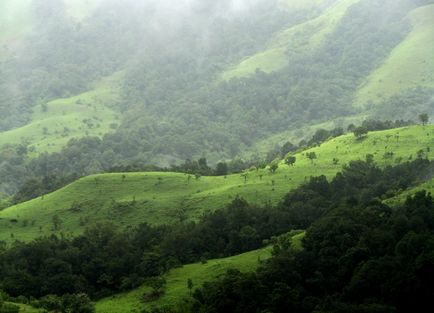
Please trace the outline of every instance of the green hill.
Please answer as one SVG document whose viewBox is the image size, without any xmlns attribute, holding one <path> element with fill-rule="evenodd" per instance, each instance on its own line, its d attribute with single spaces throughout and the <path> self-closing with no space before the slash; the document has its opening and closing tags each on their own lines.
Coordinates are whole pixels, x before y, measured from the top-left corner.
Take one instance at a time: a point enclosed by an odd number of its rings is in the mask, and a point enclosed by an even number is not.
<svg viewBox="0 0 434 313">
<path fill-rule="evenodd" d="M 81 233 L 87 224 L 100 220 L 112 220 L 125 228 L 145 221 L 154 224 L 170 223 L 183 218 L 195 219 L 201 216 L 204 212 L 214 210 L 225 205 L 238 195 L 246 198 L 249 202 L 262 205 L 269 202 L 276 203 L 290 190 L 300 185 L 311 176 L 325 175 L 332 178 L 344 164 L 356 159 L 364 159 L 367 154 L 374 154 L 374 159 L 379 165 L 394 164 L 416 157 L 418 151 L 432 147 L 434 142 L 434 125 L 424 127 L 416 126 L 369 133 L 365 140 L 358 140 L 351 134 L 335 138 L 319 146 L 296 154 L 297 162 L 292 168 L 282 163 L 273 175 L 268 169 L 260 170 L 253 169 L 242 174 L 235 174 L 224 177 L 201 177 L 197 180 L 194 176 L 178 173 L 136 173 L 95 175 L 83 178 L 53 193 L 6 209 L 0 212 L 0 240 L 30 240 L 36 237 L 53 233 L 53 216 L 61 217 L 62 223 L 57 232 L 68 236 Z M 306 152 L 315 152 L 317 159 L 310 161 L 306 156 Z M 432 150 L 426 154 L 431 158 Z"/>
<path fill-rule="evenodd" d="M 116 295 L 96 302 L 96 313 L 120 313 L 139 312 L 144 308 L 167 306 L 175 305 L 190 294 L 187 285 L 187 280 L 191 279 L 195 287 L 200 287 L 204 282 L 211 281 L 222 275 L 229 269 L 237 269 L 243 272 L 247 272 L 255 270 L 259 264 L 258 260 L 265 260 L 270 257 L 270 248 L 263 249 L 254 251 L 235 256 L 222 259 L 210 260 L 203 264 L 199 263 L 187 265 L 172 270 L 164 276 L 166 282 L 165 293 L 161 298 L 156 301 L 145 303 L 142 300 L 144 293 L 149 292 L 151 288 L 144 286 L 123 294 Z"/>
<path fill-rule="evenodd" d="M 43 105 L 39 105 L 34 108 L 31 122 L 22 127 L 13 129 L 5 132 L 0 132 L 0 147 L 7 144 L 26 144 L 33 154 L 45 152 L 54 152 L 60 150 L 70 139 L 85 136 L 101 136 L 108 132 L 113 131 L 120 122 L 119 116 L 113 109 L 119 100 L 119 78 L 122 74 L 118 73 L 110 77 L 108 77 L 95 84 L 94 89 L 79 95 L 64 99 L 58 99 Z"/>
<path fill-rule="evenodd" d="M 412 10 L 406 18 L 411 22 L 412 30 L 408 35 L 392 52 L 384 63 L 368 77 L 366 82 L 362 85 L 356 96 L 356 104 L 365 104 L 370 101 L 377 102 L 389 97 L 400 93 L 404 90 L 419 87 L 434 87 L 434 58 L 432 57 L 434 53 L 434 5 L 429 5 Z"/>
<path fill-rule="evenodd" d="M 122 313 L 139 312 L 143 309 L 150 309 L 154 307 L 158 307 L 173 306 L 180 302 L 184 299 L 188 298 L 190 292 L 187 286 L 188 279 L 191 279 L 195 288 L 199 288 L 203 283 L 212 281 L 225 273 L 229 269 L 236 269 L 242 272 L 247 272 L 254 271 L 258 266 L 260 261 L 264 261 L 271 256 L 271 247 L 269 247 L 222 259 L 209 260 L 205 263 L 198 263 L 186 265 L 172 270 L 164 276 L 166 283 L 164 295 L 159 300 L 144 303 L 142 300 L 144 293 L 151 291 L 150 287 L 144 286 L 128 292 L 100 300 L 96 304 L 96 313 Z M 301 241 L 305 233 L 302 232 L 291 237 L 295 249 L 301 249 Z"/>
<path fill-rule="evenodd" d="M 258 70 L 268 73 L 279 70 L 288 64 L 288 55 L 306 53 L 314 50 L 321 44 L 325 37 L 333 31 L 345 14 L 348 8 L 360 0 L 341 0 L 336 2 L 322 14 L 307 21 L 284 30 L 273 37 L 268 45 L 267 49 L 247 58 L 237 65 L 222 74 L 223 80 L 229 80 L 233 78 L 248 77 L 254 74 Z M 285 3 L 290 10 L 296 10 L 312 8 L 315 4 L 317 8 L 325 1 L 307 1 L 303 4 L 299 1 L 286 1 Z"/>
<path fill-rule="evenodd" d="M 412 188 L 408 190 L 404 191 L 395 197 L 387 200 L 386 203 L 390 205 L 398 205 L 404 203 L 408 196 L 412 196 L 416 193 L 424 190 L 434 195 L 434 179 L 433 179 L 426 182 L 422 183 L 416 187 Z M 428 172 L 429 176 L 434 176 L 434 173 L 429 173 Z"/>
</svg>

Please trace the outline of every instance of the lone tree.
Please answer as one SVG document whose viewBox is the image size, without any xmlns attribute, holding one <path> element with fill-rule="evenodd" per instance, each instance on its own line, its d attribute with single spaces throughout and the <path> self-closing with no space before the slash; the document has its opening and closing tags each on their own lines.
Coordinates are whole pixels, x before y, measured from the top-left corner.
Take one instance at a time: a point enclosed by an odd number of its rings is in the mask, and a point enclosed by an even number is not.
<svg viewBox="0 0 434 313">
<path fill-rule="evenodd" d="M 368 129 L 366 127 L 360 126 L 361 127 L 357 127 L 353 132 L 355 136 L 357 139 L 361 139 L 362 138 L 368 134 Z"/>
<path fill-rule="evenodd" d="M 419 119 L 421 122 L 424 127 L 428 122 L 429 120 L 429 117 L 427 113 L 423 113 L 419 115 Z"/>
<path fill-rule="evenodd" d="M 192 294 L 192 290 L 194 286 L 194 285 L 193 281 L 189 278 L 187 282 L 187 286 L 189 290 L 190 294 L 191 297 Z"/>
<path fill-rule="evenodd" d="M 62 223 L 62 221 L 58 215 L 57 214 L 53 216 L 52 219 L 53 228 L 55 231 L 59 230 L 60 227 Z"/>
<path fill-rule="evenodd" d="M 219 162 L 216 167 L 215 172 L 216 175 L 219 176 L 223 176 L 228 174 L 228 166 L 226 162 Z"/>
<path fill-rule="evenodd" d="M 314 160 L 317 159 L 317 156 L 315 152 L 310 152 L 306 154 L 307 158 L 310 159 L 311 162 L 313 163 Z"/>
<path fill-rule="evenodd" d="M 294 156 L 288 156 L 285 160 L 285 164 L 287 164 L 289 166 L 293 166 L 296 162 L 296 157 Z"/>
<path fill-rule="evenodd" d="M 274 174 L 278 168 L 279 166 L 277 161 L 272 162 L 270 165 L 270 169 L 269 167 L 270 172 Z"/>
</svg>

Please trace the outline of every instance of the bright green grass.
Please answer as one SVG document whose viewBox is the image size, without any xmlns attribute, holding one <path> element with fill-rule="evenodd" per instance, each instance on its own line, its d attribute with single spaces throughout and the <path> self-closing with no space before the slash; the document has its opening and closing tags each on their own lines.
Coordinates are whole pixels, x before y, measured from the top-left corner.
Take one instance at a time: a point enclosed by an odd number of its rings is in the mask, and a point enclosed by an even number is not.
<svg viewBox="0 0 434 313">
<path fill-rule="evenodd" d="M 305 182 L 311 176 L 325 175 L 330 178 L 340 171 L 343 164 L 356 159 L 364 159 L 367 154 L 373 154 L 377 163 L 381 165 L 394 164 L 400 157 L 405 162 L 411 155 L 414 159 L 419 150 L 434 146 L 434 126 L 416 126 L 370 133 L 366 139 L 359 141 L 351 134 L 335 138 L 317 147 L 307 150 L 316 152 L 318 159 L 313 162 L 307 159 L 304 152 L 298 153 L 296 165 L 290 168 L 282 163 L 276 173 L 272 175 L 267 169 L 247 171 L 247 183 L 239 173 L 225 177 L 202 177 L 197 180 L 193 177 L 188 181 L 188 175 L 179 173 L 136 173 L 118 174 L 107 174 L 85 177 L 66 187 L 43 197 L 8 208 L 0 212 L 0 240 L 10 241 L 14 239 L 29 240 L 42 235 L 52 234 L 52 217 L 57 214 L 64 221 L 60 231 L 65 235 L 75 235 L 82 232 L 86 224 L 101 220 L 110 220 L 122 227 L 134 226 L 145 221 L 154 224 L 172 223 L 179 220 L 180 209 L 184 209 L 187 219 L 197 219 L 204 213 L 224 206 L 238 195 L 242 196 L 252 203 L 262 205 L 270 201 L 275 204 L 290 190 Z M 112 209 L 112 200 L 120 202 L 136 201 L 139 206 L 126 209 Z M 385 152 L 394 152 L 394 159 L 383 159 Z M 79 210 L 70 210 L 74 203 L 78 204 Z M 332 163 L 334 158 L 339 159 L 339 164 Z"/>
<path fill-rule="evenodd" d="M 159 300 L 148 303 L 143 303 L 141 299 L 144 293 L 150 291 L 149 287 L 144 286 L 128 292 L 104 299 L 96 303 L 96 313 L 122 313 L 139 312 L 144 308 L 146 308 L 177 305 L 175 304 L 189 296 L 189 291 L 187 287 L 187 280 L 191 279 L 195 288 L 199 287 L 205 282 L 214 280 L 226 273 L 229 268 L 237 269 L 243 272 L 254 271 L 259 264 L 258 260 L 267 260 L 271 255 L 271 248 L 267 248 L 258 250 L 227 258 L 221 259 L 211 260 L 204 264 L 198 263 L 183 266 L 172 270 L 164 277 L 166 281 L 165 294 Z"/>
<path fill-rule="evenodd" d="M 400 194 L 393 198 L 386 200 L 385 203 L 392 206 L 398 205 L 404 203 L 408 196 L 412 196 L 418 192 L 424 190 L 430 193 L 434 196 L 434 179 L 431 180 L 427 182 L 425 182 L 414 188 L 401 192 Z M 434 172 L 429 174 L 434 175 Z"/>
<path fill-rule="evenodd" d="M 113 296 L 102 300 L 96 303 L 96 313 L 121 313 L 140 312 L 143 308 L 147 308 L 167 306 L 173 306 L 189 296 L 189 291 L 187 287 L 187 280 L 191 279 L 195 288 L 200 288 L 204 282 L 211 282 L 227 272 L 228 269 L 237 269 L 243 272 L 250 272 L 255 270 L 260 263 L 257 261 L 263 261 L 267 259 L 271 256 L 271 247 L 267 247 L 262 249 L 227 258 L 221 259 L 211 260 L 204 264 L 200 263 L 192 264 L 171 270 L 165 277 L 166 281 L 166 291 L 163 297 L 156 301 L 149 303 L 143 303 L 141 299 L 144 293 L 150 290 L 149 287 L 144 286 L 129 292 Z M 297 252 L 302 249 L 302 243 L 305 233 L 303 232 L 292 237 L 293 246 Z"/>
<path fill-rule="evenodd" d="M 289 28 L 277 34 L 270 42 L 267 49 L 247 58 L 237 65 L 231 68 L 222 74 L 222 80 L 229 80 L 233 78 L 247 77 L 252 75 L 258 70 L 269 73 L 280 69 L 288 64 L 289 55 L 303 53 L 307 51 L 315 49 L 322 43 L 326 36 L 332 32 L 344 16 L 348 8 L 361 0 L 339 0 L 321 15 L 298 25 Z M 296 7 L 299 1 L 294 1 Z"/>
<path fill-rule="evenodd" d="M 269 152 L 275 149 L 276 145 L 282 145 L 289 141 L 297 145 L 302 139 L 310 139 L 318 129 L 325 129 L 330 130 L 339 127 L 346 128 L 346 125 L 354 124 L 356 125 L 360 124 L 367 119 L 368 115 L 356 115 L 354 116 L 345 117 L 321 123 L 305 126 L 297 129 L 293 129 L 281 132 L 259 141 L 249 148 L 245 150 L 241 157 L 248 159 L 250 159 L 256 156 L 265 156 Z"/>
<path fill-rule="evenodd" d="M 413 26 L 412 30 L 406 38 L 393 50 L 388 58 L 383 65 L 373 72 L 359 90 L 356 98 L 355 105 L 361 105 L 371 102 L 379 102 L 404 90 L 414 88 L 419 86 L 424 87 L 434 87 L 434 5 L 430 5 L 415 9 L 408 16 Z"/>
<path fill-rule="evenodd" d="M 23 127 L 0 133 L 0 146 L 7 144 L 15 144 L 26 143 L 34 154 L 58 151 L 72 138 L 87 136 L 100 136 L 111 131 L 111 124 L 116 124 L 120 123 L 116 114 L 109 106 L 115 104 L 118 100 L 118 77 L 120 73 L 99 82 L 93 90 L 84 93 L 67 99 L 58 99 L 47 104 L 45 113 L 41 104 L 35 107 L 31 122 Z"/>
</svg>

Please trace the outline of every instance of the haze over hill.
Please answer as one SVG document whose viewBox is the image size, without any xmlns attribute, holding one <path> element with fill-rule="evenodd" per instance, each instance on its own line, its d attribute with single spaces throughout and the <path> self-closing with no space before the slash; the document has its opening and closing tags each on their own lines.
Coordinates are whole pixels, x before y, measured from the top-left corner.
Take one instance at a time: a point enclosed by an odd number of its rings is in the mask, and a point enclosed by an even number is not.
<svg viewBox="0 0 434 313">
<path fill-rule="evenodd" d="M 431 306 L 434 295 L 434 201 L 432 197 L 434 169 L 434 0 L 0 0 L 0 313 L 38 312 L 53 313 L 249 313 L 253 312 L 342 313 L 397 313 L 420 312 Z"/>
</svg>

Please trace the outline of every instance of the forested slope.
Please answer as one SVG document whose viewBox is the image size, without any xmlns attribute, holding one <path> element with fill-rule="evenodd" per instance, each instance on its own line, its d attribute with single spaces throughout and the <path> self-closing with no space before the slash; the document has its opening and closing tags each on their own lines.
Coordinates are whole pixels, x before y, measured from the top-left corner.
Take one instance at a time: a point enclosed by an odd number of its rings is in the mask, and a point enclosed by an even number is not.
<svg viewBox="0 0 434 313">
<path fill-rule="evenodd" d="M 238 174 L 211 177 L 177 173 L 114 173 L 85 177 L 57 191 L 30 201 L 19 204 L 0 211 L 1 239 L 11 241 L 18 239 L 27 241 L 44 234 L 59 233 L 66 235 L 77 235 L 94 222 L 102 220 L 112 220 L 120 226 L 127 227 L 146 222 L 154 224 L 172 223 L 188 219 L 197 219 L 205 213 L 223 207 L 238 195 L 257 205 L 278 202 L 284 194 L 308 180 L 310 176 L 324 175 L 331 178 L 346 164 L 353 160 L 365 159 L 368 154 L 381 166 L 394 165 L 419 158 L 432 158 L 432 147 L 434 143 L 434 126 L 429 126 L 413 126 L 369 133 L 366 138 L 358 139 L 351 133 L 328 141 L 318 146 L 294 154 L 296 160 L 294 165 L 287 165 L 281 160 L 273 173 L 269 167 L 263 169 L 257 168 Z"/>
<path fill-rule="evenodd" d="M 0 199 L 10 198 L 30 179 L 43 177 L 71 181 L 71 175 L 81 176 L 106 172 L 112 168 L 135 164 L 166 166 L 194 158 L 206 157 L 211 166 L 219 161 L 245 157 L 260 160 L 272 149 L 279 148 L 289 140 L 296 144 L 312 135 L 312 129 L 346 127 L 351 123 L 358 124 L 367 117 L 416 120 L 420 113 L 434 114 L 431 66 L 432 0 L 386 0 L 273 1 L 257 0 L 244 5 L 235 1 L 194 1 L 171 4 L 147 0 L 137 1 L 128 0 L 121 5 L 116 1 L 28 1 L 2 1 L 4 8 L 0 26 L 3 30 L 0 70 Z M 399 74 L 391 70 L 399 68 Z"/>
</svg>

